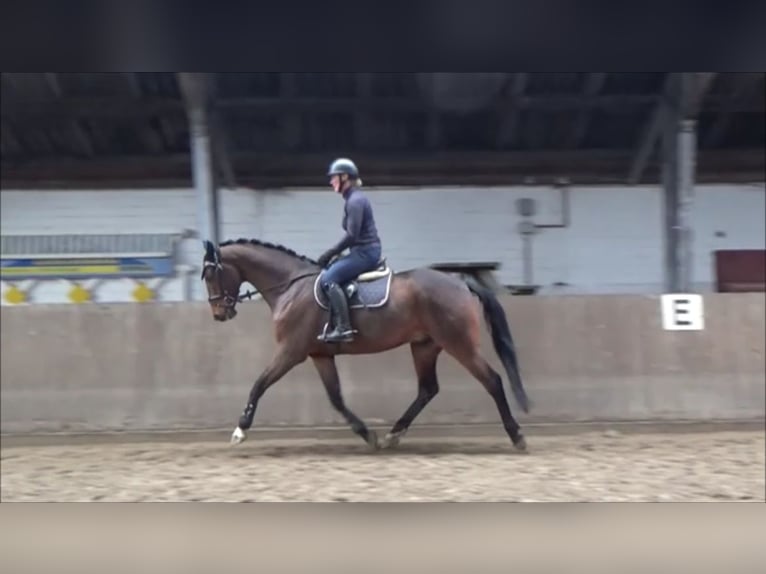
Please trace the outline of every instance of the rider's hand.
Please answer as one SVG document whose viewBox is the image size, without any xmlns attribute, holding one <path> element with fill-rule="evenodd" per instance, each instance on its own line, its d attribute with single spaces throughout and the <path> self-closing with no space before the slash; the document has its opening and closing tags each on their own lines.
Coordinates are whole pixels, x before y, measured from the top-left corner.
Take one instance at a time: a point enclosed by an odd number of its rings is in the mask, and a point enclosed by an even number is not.
<svg viewBox="0 0 766 574">
<path fill-rule="evenodd" d="M 327 251 L 319 257 L 317 261 L 320 267 L 326 268 L 335 254 L 331 251 Z"/>
</svg>

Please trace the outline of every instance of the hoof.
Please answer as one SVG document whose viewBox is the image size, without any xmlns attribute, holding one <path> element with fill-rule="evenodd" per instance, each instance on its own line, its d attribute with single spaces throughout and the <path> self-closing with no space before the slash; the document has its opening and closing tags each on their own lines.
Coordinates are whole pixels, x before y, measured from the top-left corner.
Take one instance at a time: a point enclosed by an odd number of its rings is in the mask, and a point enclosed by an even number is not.
<svg viewBox="0 0 766 574">
<path fill-rule="evenodd" d="M 371 449 L 376 451 L 380 449 L 380 446 L 376 432 L 372 430 L 368 430 L 368 433 L 366 441 L 368 445 L 369 445 Z"/>
<path fill-rule="evenodd" d="M 525 437 L 521 435 L 519 435 L 519 437 L 514 441 L 514 445 L 517 450 L 521 452 L 527 452 L 527 445 Z"/>
<path fill-rule="evenodd" d="M 242 443 L 246 440 L 246 433 L 238 426 L 233 433 L 231 437 L 230 444 L 235 445 Z"/>
<path fill-rule="evenodd" d="M 388 433 L 385 437 L 381 445 L 381 449 L 387 449 L 394 448 L 399 445 L 400 441 L 402 437 L 405 433 L 405 431 L 395 433 Z"/>
</svg>

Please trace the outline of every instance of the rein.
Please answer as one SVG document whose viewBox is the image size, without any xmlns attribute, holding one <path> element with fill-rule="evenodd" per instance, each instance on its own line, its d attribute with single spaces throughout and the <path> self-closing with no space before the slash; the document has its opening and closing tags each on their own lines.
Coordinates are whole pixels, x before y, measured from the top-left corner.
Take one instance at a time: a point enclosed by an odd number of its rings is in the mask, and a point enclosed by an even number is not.
<svg viewBox="0 0 766 574">
<path fill-rule="evenodd" d="M 310 272 L 302 273 L 274 286 L 269 287 L 259 291 L 262 292 L 267 292 L 276 289 L 280 287 L 289 287 L 297 281 L 304 278 L 316 275 L 317 274 L 314 270 Z M 257 291 L 253 292 L 254 295 Z"/>
<path fill-rule="evenodd" d="M 210 303 L 222 300 L 227 307 L 234 308 L 236 304 L 246 299 L 250 299 L 255 295 L 259 293 L 268 292 L 281 287 L 289 287 L 297 281 L 301 279 L 315 275 L 315 271 L 308 272 L 300 274 L 282 282 L 264 289 L 249 291 L 241 295 L 233 296 L 226 291 L 223 287 L 220 273 L 223 269 L 222 263 L 219 262 L 205 261 L 200 278 L 204 279 L 204 274 L 208 268 L 214 268 L 218 284 L 220 295 L 207 297 Z"/>
</svg>

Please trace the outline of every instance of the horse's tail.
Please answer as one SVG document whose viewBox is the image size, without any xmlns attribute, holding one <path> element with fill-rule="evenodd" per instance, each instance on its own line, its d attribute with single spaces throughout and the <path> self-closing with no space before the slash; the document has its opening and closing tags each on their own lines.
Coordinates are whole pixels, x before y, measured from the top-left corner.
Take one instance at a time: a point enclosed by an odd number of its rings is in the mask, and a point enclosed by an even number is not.
<svg viewBox="0 0 766 574">
<path fill-rule="evenodd" d="M 524 412 L 529 413 L 530 403 L 522 383 L 519 366 L 513 341 L 504 310 L 493 292 L 472 280 L 465 281 L 469 288 L 481 301 L 485 317 L 490 329 L 493 345 L 508 375 L 510 384 L 511 390 L 517 402 Z"/>
</svg>

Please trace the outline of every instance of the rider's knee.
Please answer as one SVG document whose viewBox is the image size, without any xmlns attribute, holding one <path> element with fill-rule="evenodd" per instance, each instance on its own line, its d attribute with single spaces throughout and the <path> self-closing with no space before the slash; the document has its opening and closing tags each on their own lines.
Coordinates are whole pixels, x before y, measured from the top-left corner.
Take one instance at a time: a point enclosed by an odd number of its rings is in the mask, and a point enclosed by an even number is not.
<svg viewBox="0 0 766 574">
<path fill-rule="evenodd" d="M 319 279 L 320 285 L 323 289 L 327 289 L 332 283 L 336 282 L 333 276 L 325 271 L 321 274 Z"/>
</svg>

